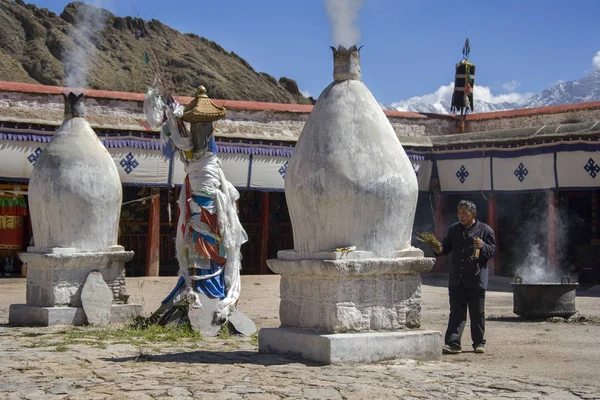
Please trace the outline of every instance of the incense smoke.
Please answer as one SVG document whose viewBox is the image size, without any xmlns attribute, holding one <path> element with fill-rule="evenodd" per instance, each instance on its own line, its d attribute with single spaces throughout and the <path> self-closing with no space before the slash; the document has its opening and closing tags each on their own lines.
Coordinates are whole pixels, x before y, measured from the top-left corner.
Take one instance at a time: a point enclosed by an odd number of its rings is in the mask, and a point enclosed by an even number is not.
<svg viewBox="0 0 600 400">
<path fill-rule="evenodd" d="M 96 0 L 89 3 L 81 4 L 77 7 L 77 22 L 74 28 L 70 32 L 70 36 L 73 42 L 72 46 L 64 55 L 63 60 L 63 64 L 65 76 L 65 85 L 71 88 L 83 88 L 87 86 L 87 80 L 89 64 L 95 57 L 96 49 L 95 45 L 99 40 L 97 36 L 104 30 L 104 23 L 108 13 L 101 8 L 102 0 Z"/>
<path fill-rule="evenodd" d="M 553 249 L 556 259 L 554 264 L 547 258 L 548 252 L 548 207 L 549 194 L 542 193 L 531 199 L 537 199 L 528 206 L 527 217 L 522 220 L 520 228 L 526 233 L 518 243 L 514 243 L 516 253 L 522 256 L 516 260 L 515 274 L 522 277 L 523 283 L 531 284 L 544 283 L 559 283 L 563 275 L 568 274 L 568 266 L 572 261 L 567 251 L 567 245 L 569 230 L 568 224 L 569 220 L 566 210 L 563 210 L 556 206 L 554 212 L 555 218 L 553 222 L 555 241 Z"/>
<path fill-rule="evenodd" d="M 556 270 L 556 266 L 551 266 L 540 248 L 540 244 L 534 244 L 524 250 L 527 251 L 525 259 L 516 271 L 516 275 L 521 277 L 524 283 L 528 284 L 547 283 L 558 283 L 562 275 Z"/>
<path fill-rule="evenodd" d="M 358 16 L 358 13 L 363 4 L 363 0 L 325 0 L 328 15 L 332 25 L 334 43 L 342 45 L 347 48 L 357 43 L 360 38 L 360 32 L 358 28 L 355 24 Z"/>
</svg>

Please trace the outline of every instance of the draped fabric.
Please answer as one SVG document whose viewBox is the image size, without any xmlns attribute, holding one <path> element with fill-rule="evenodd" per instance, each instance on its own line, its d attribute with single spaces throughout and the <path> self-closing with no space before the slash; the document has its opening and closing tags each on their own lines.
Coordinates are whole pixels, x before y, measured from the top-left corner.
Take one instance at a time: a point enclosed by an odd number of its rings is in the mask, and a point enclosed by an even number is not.
<svg viewBox="0 0 600 400">
<path fill-rule="evenodd" d="M 224 299 L 226 295 L 226 291 L 223 277 L 222 270 L 227 260 L 226 253 L 221 244 L 221 240 L 218 231 L 217 217 L 214 206 L 214 200 L 206 196 L 192 195 L 189 177 L 186 177 L 182 194 L 185 199 L 185 219 L 181 220 L 178 235 L 187 242 L 178 258 L 186 258 L 187 268 L 194 268 L 196 276 L 217 275 L 210 278 L 192 281 L 194 289 L 212 298 Z"/>
<path fill-rule="evenodd" d="M 185 178 L 179 200 L 179 213 L 176 243 L 176 253 L 180 268 L 179 273 L 184 278 L 187 288 L 193 288 L 195 292 L 202 293 L 211 298 L 220 298 L 217 314 L 225 319 L 238 300 L 241 290 L 240 272 L 241 266 L 241 245 L 247 241 L 247 236 L 238 218 L 236 202 L 239 198 L 239 193 L 225 177 L 218 156 L 208 149 L 193 154 L 186 167 L 187 174 Z M 191 307 L 201 307 L 196 294 L 197 301 Z"/>
<path fill-rule="evenodd" d="M 10 196 L 10 192 L 6 197 L 0 196 L 0 215 L 23 216 L 27 215 L 27 203 L 23 197 L 16 197 Z"/>
<path fill-rule="evenodd" d="M 469 111 L 474 111 L 474 100 L 473 96 L 475 75 L 475 65 L 468 62 L 468 60 L 463 60 L 456 65 L 454 86 L 454 90 L 451 103 L 451 112 L 458 111 L 462 114 Z"/>
<path fill-rule="evenodd" d="M 451 193 L 472 192 L 524 192 L 550 190 L 571 190 L 594 189 L 600 187 L 600 141 L 596 140 L 580 140 L 558 141 L 551 143 L 544 142 L 535 144 L 501 147 L 437 150 L 433 155 L 438 173 L 441 192 Z"/>
<path fill-rule="evenodd" d="M 155 135 L 132 132 L 128 133 L 98 133 L 99 138 L 112 156 L 117 168 L 122 183 L 126 186 L 153 186 L 168 187 L 172 185 L 182 185 L 187 174 L 184 163 L 180 158 L 175 156 L 174 146 L 161 140 Z M 288 162 L 294 149 L 291 143 L 273 143 L 262 141 L 216 141 L 211 138 L 210 149 L 219 153 L 220 165 L 226 178 L 235 188 L 274 191 L 283 191 Z M 25 181 L 29 179 L 35 162 L 52 137 L 52 131 L 14 126 L 10 128 L 0 126 L 0 180 L 10 180 Z M 419 190 L 428 191 L 431 168 L 431 160 L 408 150 L 407 154 L 413 163 L 419 182 Z"/>
</svg>

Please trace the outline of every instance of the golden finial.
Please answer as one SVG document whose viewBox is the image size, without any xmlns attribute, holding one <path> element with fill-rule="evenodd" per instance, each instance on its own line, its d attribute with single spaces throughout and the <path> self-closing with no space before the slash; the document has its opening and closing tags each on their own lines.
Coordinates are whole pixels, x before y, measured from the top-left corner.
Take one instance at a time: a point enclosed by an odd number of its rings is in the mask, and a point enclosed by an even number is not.
<svg viewBox="0 0 600 400">
<path fill-rule="evenodd" d="M 207 91 L 205 87 L 206 86 L 200 85 L 196 93 L 196 97 L 197 97 L 207 98 L 208 96 L 206 94 Z"/>
</svg>

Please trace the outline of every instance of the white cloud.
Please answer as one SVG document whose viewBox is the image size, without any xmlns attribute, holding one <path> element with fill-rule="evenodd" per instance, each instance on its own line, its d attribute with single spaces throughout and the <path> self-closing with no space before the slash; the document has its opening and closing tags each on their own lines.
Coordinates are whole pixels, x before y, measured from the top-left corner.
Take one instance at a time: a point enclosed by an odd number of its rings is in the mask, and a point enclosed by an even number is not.
<svg viewBox="0 0 600 400">
<path fill-rule="evenodd" d="M 523 103 L 533 95 L 532 93 L 521 93 L 513 92 L 505 94 L 494 95 L 489 87 L 483 86 L 479 86 L 475 85 L 474 96 L 475 98 L 489 103 L 496 104 L 505 102 L 516 103 Z"/>
<path fill-rule="evenodd" d="M 600 51 L 598 51 L 594 57 L 593 56 L 592 62 L 594 70 L 600 70 Z"/>
<path fill-rule="evenodd" d="M 393 103 L 391 105 L 393 108 L 401 111 L 406 110 L 407 105 L 417 103 L 421 103 L 432 104 L 440 102 L 445 102 L 449 103 L 451 101 L 453 89 L 453 83 L 448 84 L 450 85 L 445 86 L 441 86 L 439 89 L 432 93 L 421 96 L 416 96 L 408 99 Z"/>
<path fill-rule="evenodd" d="M 441 86 L 435 92 L 421 96 L 417 96 L 404 100 L 399 101 L 391 104 L 392 107 L 400 111 L 405 111 L 410 104 L 421 103 L 430 104 L 441 103 L 449 107 L 452 97 L 454 84 L 452 81 L 450 84 Z M 475 85 L 474 92 L 475 101 L 483 101 L 494 104 L 506 102 L 515 103 L 523 103 L 532 96 L 532 93 L 520 93 L 514 92 L 503 94 L 494 94 L 489 87 Z"/>
<path fill-rule="evenodd" d="M 311 96 L 309 92 L 310 91 L 304 90 L 300 90 L 300 92 L 303 96 L 307 98 Z"/>
<path fill-rule="evenodd" d="M 518 81 L 516 80 L 512 80 L 508 82 L 507 82 L 502 85 L 503 89 L 507 91 L 508 92 L 513 92 L 522 84 Z"/>
</svg>

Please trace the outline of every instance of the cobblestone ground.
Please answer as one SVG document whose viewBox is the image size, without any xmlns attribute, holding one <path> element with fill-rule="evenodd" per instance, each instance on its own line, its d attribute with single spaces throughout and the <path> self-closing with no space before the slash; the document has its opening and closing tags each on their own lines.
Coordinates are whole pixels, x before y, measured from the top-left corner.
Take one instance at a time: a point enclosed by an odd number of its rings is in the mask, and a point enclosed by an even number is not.
<svg viewBox="0 0 600 400">
<path fill-rule="evenodd" d="M 221 337 L 166 342 L 149 340 L 135 341 L 126 338 L 90 339 L 73 339 L 69 332 L 92 332 L 99 328 L 87 327 L 82 328 L 62 327 L 31 328 L 0 326 L 0 399 L 161 399 L 165 398 L 232 399 L 270 399 L 293 398 L 316 399 L 467 399 L 496 398 L 557 399 L 600 398 L 600 374 L 598 370 L 600 327 L 591 314 L 600 315 L 600 297 L 585 297 L 577 301 L 590 317 L 586 323 L 567 324 L 543 321 L 521 323 L 511 315 L 510 292 L 488 292 L 488 351 L 484 356 L 466 352 L 457 357 L 449 356 L 438 362 L 422 362 L 407 360 L 337 366 L 317 366 L 276 356 L 257 354 L 256 337 Z M 262 327 L 277 326 L 278 280 L 276 276 L 244 278 L 240 307 Z M 447 316 L 447 300 L 443 286 L 434 281 L 423 287 L 423 328 L 443 330 Z M 134 300 L 143 301 L 146 314 L 154 309 L 162 297 L 171 289 L 174 279 L 127 279 Z M 8 303 L 24 301 L 25 280 L 0 280 L 0 323 L 7 323 Z"/>
</svg>

